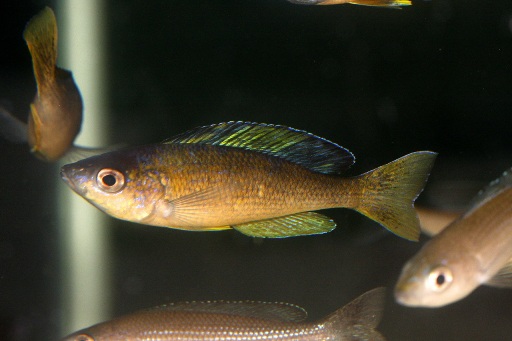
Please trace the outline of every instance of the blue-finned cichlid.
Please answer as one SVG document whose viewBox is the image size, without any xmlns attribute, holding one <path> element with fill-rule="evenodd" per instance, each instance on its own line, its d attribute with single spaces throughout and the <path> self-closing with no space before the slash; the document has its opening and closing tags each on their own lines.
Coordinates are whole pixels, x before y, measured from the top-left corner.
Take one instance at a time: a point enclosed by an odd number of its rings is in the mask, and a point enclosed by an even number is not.
<svg viewBox="0 0 512 341">
<path fill-rule="evenodd" d="M 65 337 L 62 341 L 125 341 L 148 340 L 173 341 L 262 341 L 266 340 L 299 341 L 328 340 L 385 341 L 384 337 L 375 329 L 381 320 L 385 294 L 385 288 L 377 288 L 367 292 L 325 318 L 316 322 L 303 322 L 307 317 L 306 311 L 294 305 L 283 303 L 273 303 L 246 301 L 226 301 L 186 302 L 161 306 L 140 311 L 89 327 Z"/>
<path fill-rule="evenodd" d="M 395 234 L 410 240 L 417 240 L 420 232 L 418 218 L 413 206 L 415 200 L 424 187 L 437 153 L 424 151 L 412 153 L 371 171 L 355 177 L 343 177 L 339 175 L 356 161 L 350 152 L 334 143 L 305 132 L 282 126 L 242 122 L 229 122 L 194 129 L 158 144 L 135 147 L 103 154 L 63 166 L 60 175 L 74 191 L 101 210 L 117 218 L 144 224 L 196 231 L 220 230 L 233 228 L 249 236 L 275 238 L 325 233 L 335 228 L 336 224 L 326 216 L 310 211 L 339 207 L 351 208 L 376 221 Z"/>
</svg>

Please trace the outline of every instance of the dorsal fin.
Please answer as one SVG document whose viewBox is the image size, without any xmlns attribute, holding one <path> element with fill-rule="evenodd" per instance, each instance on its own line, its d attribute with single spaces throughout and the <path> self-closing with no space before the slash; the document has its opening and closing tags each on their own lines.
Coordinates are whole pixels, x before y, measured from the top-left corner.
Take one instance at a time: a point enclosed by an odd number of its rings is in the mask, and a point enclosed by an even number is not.
<svg viewBox="0 0 512 341">
<path fill-rule="evenodd" d="M 164 305 L 152 308 L 154 310 L 162 310 L 181 311 L 210 313 L 225 314 L 271 320 L 277 320 L 287 322 L 301 322 L 307 318 L 307 312 L 302 308 L 293 304 L 278 302 L 246 301 L 226 301 L 220 300 L 218 301 L 199 301 L 181 302 Z"/>
<path fill-rule="evenodd" d="M 479 207 L 486 202 L 499 194 L 503 191 L 512 187 L 512 169 L 507 169 L 509 170 L 504 171 L 500 177 L 492 181 L 473 198 L 469 205 L 470 209 L 464 214 L 467 215 L 475 209 Z"/>
<path fill-rule="evenodd" d="M 261 152 L 265 154 L 282 158 L 305 167 L 313 171 L 326 174 L 338 174 L 352 165 L 355 159 L 352 153 L 346 149 L 334 143 L 306 132 L 283 126 L 245 122 L 235 122 L 234 121 L 195 128 L 163 142 L 167 144 L 202 144 L 226 146 Z"/>
</svg>

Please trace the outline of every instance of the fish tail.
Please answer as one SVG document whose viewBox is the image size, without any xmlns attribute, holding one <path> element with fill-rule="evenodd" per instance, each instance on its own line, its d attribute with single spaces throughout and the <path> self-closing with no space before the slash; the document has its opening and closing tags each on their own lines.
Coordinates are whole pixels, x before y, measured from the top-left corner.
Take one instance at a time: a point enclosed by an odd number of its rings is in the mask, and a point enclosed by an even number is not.
<svg viewBox="0 0 512 341">
<path fill-rule="evenodd" d="M 34 72 L 39 91 L 40 87 L 50 84 L 55 80 L 57 52 L 57 44 L 58 36 L 56 18 L 51 8 L 47 7 L 29 21 L 24 31 L 23 36 L 28 46 L 32 59 Z"/>
<path fill-rule="evenodd" d="M 321 322 L 332 340 L 360 340 L 385 341 L 385 338 L 375 329 L 381 320 L 385 301 L 385 288 L 381 287 L 369 291 L 363 294 L 346 305 L 328 316 L 325 320 Z"/>
<path fill-rule="evenodd" d="M 361 186 L 362 190 L 360 201 L 355 209 L 359 212 L 374 220 L 393 233 L 408 240 L 418 241 L 420 231 L 420 223 L 414 207 L 414 202 L 424 188 L 437 154 L 433 152 L 424 151 L 412 153 L 360 176 L 358 180 L 362 182 Z"/>
<path fill-rule="evenodd" d="M 398 8 L 401 6 L 410 6 L 412 1 L 408 0 L 351 0 L 353 1 L 349 1 L 349 3 L 353 4 L 369 6 L 378 6 L 383 7 Z"/>
</svg>

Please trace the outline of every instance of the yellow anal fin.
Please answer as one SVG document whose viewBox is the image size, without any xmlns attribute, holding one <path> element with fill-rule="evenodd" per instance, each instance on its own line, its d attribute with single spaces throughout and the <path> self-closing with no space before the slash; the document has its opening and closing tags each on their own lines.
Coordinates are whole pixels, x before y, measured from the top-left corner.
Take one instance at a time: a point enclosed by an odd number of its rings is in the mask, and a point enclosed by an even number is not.
<svg viewBox="0 0 512 341">
<path fill-rule="evenodd" d="M 233 228 L 242 233 L 252 237 L 271 238 L 283 238 L 296 236 L 320 234 L 326 233 L 332 231 L 336 226 L 335 222 L 329 218 L 321 214 L 313 212 L 304 212 L 295 214 L 266 220 L 256 221 L 233 226 Z"/>
<path fill-rule="evenodd" d="M 34 71 L 38 88 L 53 81 L 55 77 L 55 71 L 57 55 L 57 44 L 58 38 L 56 18 L 52 10 L 48 6 L 29 21 L 24 31 L 23 35 L 29 49 L 32 59 Z"/>
</svg>

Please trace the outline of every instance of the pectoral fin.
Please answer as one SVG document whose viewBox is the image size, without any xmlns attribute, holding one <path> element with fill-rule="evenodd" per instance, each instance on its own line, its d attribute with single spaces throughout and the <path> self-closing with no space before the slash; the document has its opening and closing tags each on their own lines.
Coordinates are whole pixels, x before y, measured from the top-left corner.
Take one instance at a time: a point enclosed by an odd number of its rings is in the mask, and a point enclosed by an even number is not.
<svg viewBox="0 0 512 341">
<path fill-rule="evenodd" d="M 493 277 L 485 283 L 487 285 L 496 287 L 507 288 L 512 288 L 512 259 L 510 259 L 508 263 Z"/>
<path fill-rule="evenodd" d="M 324 215 L 313 212 L 303 212 L 301 213 L 285 216 L 273 219 L 257 221 L 233 226 L 233 228 L 244 234 L 254 237 L 269 238 L 281 238 L 305 235 L 322 234 L 332 231 L 336 226 L 335 222 Z"/>
</svg>

